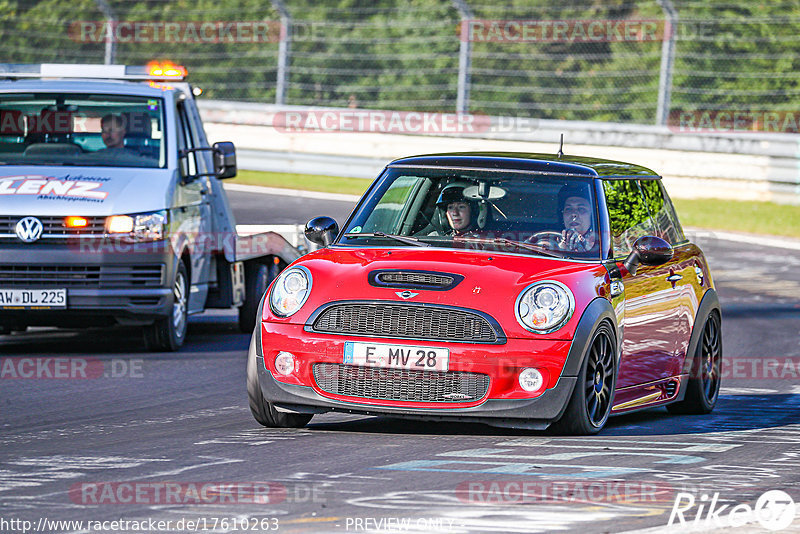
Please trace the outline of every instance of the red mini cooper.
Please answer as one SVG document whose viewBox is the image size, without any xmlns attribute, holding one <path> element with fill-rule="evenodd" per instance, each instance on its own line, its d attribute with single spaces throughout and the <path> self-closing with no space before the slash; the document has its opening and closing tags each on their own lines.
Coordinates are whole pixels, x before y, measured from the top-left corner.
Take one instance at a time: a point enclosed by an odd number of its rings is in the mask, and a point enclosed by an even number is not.
<svg viewBox="0 0 800 534">
<path fill-rule="evenodd" d="M 597 434 L 611 415 L 665 405 L 670 412 L 704 414 L 713 410 L 720 388 L 721 344 L 720 308 L 708 265 L 701 250 L 686 239 L 658 174 L 637 165 L 589 158 L 516 153 L 454 153 L 403 158 L 392 162 L 372 184 L 340 231 L 334 219 L 318 216 L 307 224 L 306 237 L 324 247 L 297 260 L 275 279 L 266 293 L 249 352 L 247 385 L 251 410 L 259 424 L 272 427 L 301 427 L 315 415 L 330 411 L 422 419 L 481 422 L 496 426 L 542 429 L 553 425 L 559 433 Z"/>
</svg>

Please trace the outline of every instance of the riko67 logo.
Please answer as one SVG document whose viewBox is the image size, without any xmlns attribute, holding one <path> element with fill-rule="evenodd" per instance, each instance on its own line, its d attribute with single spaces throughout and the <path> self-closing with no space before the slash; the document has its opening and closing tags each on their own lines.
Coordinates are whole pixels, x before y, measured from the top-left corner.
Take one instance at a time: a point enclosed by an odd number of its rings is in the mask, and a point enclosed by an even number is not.
<svg viewBox="0 0 800 534">
<path fill-rule="evenodd" d="M 683 527 L 703 528 L 714 528 L 738 527 L 751 523 L 758 523 L 766 529 L 773 531 L 780 531 L 790 526 L 794 520 L 796 512 L 796 504 L 790 495 L 780 490 L 770 490 L 761 495 L 758 499 L 754 507 L 746 503 L 733 505 L 729 504 L 719 504 L 719 493 L 714 493 L 712 497 L 706 494 L 701 495 L 699 499 L 690 493 L 681 492 L 677 494 L 669 519 L 668 525 L 678 524 Z"/>
</svg>

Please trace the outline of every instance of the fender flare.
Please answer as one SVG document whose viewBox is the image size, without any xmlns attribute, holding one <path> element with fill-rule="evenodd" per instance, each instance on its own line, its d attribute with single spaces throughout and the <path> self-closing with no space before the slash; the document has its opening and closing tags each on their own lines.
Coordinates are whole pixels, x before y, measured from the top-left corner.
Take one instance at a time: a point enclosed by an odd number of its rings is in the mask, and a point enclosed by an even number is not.
<svg viewBox="0 0 800 534">
<path fill-rule="evenodd" d="M 597 297 L 585 308 L 575 332 L 570 349 L 562 371 L 561 375 L 573 377 L 577 376 L 590 347 L 590 343 L 594 334 L 601 322 L 606 321 L 611 325 L 615 335 L 616 363 L 619 363 L 621 333 L 616 319 L 616 315 L 610 302 L 603 298 Z"/>
<path fill-rule="evenodd" d="M 566 410 L 575 388 L 578 383 L 577 377 L 589 350 L 593 336 L 602 322 L 609 323 L 614 333 L 616 348 L 615 363 L 618 370 L 621 347 L 621 330 L 617 324 L 616 315 L 610 301 L 597 296 L 585 309 L 576 328 L 567 358 L 561 373 L 561 377 L 575 378 L 566 398 L 567 400 L 562 407 L 554 421 L 560 419 Z"/>
<path fill-rule="evenodd" d="M 714 288 L 710 288 L 704 294 L 697 312 L 695 318 L 682 369 L 682 373 L 687 374 L 691 373 L 694 358 L 705 323 L 711 313 L 716 310 L 720 315 L 721 320 L 721 309 L 717 293 Z M 678 396 L 682 399 L 686 388 L 682 388 L 683 392 Z"/>
</svg>

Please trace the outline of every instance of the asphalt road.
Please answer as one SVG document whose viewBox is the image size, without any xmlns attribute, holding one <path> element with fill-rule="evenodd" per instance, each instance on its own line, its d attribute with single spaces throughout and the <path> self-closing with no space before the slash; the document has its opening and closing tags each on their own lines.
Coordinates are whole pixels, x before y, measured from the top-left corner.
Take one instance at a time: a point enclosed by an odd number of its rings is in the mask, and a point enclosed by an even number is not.
<svg viewBox="0 0 800 534">
<path fill-rule="evenodd" d="M 129 524 L 93 524 L 115 532 L 198 531 L 210 532 L 543 532 L 547 531 L 618 532 L 667 526 L 677 498 L 685 520 L 706 528 L 710 508 L 727 532 L 732 508 L 740 503 L 734 522 L 768 490 L 781 490 L 800 501 L 800 250 L 753 246 L 701 235 L 697 240 L 709 256 L 722 303 L 724 356 L 730 363 L 716 410 L 710 416 L 671 416 L 663 408 L 612 418 L 600 437 L 564 438 L 541 432 L 500 429 L 474 424 L 441 424 L 330 414 L 315 417 L 307 428 L 296 430 L 263 429 L 249 414 L 244 385 L 248 336 L 238 333 L 234 313 L 220 312 L 193 317 L 186 346 L 175 354 L 147 354 L 136 329 L 36 330 L 0 338 L 3 377 L 0 386 L 0 532 L 22 532 L 23 525 L 41 532 L 97 532 L 87 521 L 129 520 Z M 261 197 L 237 193 L 230 195 L 241 224 L 301 222 L 325 213 L 342 223 L 351 206 L 327 201 L 289 202 L 288 197 Z M 6 365 L 24 358 L 50 359 L 62 356 L 84 364 L 90 379 L 58 379 L 57 363 L 48 364 L 54 378 L 10 379 Z M 764 511 L 767 524 L 771 513 L 790 509 L 777 505 Z M 757 523 L 740 531 L 768 532 Z M 84 521 L 83 525 L 51 523 L 58 520 Z M 666 532 L 684 532 L 685 528 L 673 525 Z M 800 519 L 789 530 L 800 531 Z"/>
</svg>

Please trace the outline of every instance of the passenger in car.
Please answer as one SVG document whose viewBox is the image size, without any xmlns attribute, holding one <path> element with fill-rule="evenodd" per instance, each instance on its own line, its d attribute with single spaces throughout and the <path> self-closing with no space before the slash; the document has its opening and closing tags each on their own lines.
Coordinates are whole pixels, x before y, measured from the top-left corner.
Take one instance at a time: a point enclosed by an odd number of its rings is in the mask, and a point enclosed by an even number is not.
<svg viewBox="0 0 800 534">
<path fill-rule="evenodd" d="M 466 198 L 463 193 L 464 188 L 460 186 L 448 186 L 443 189 L 436 203 L 439 208 L 445 211 L 447 221 L 451 229 L 446 235 L 458 236 L 475 235 L 478 229 L 478 225 L 476 220 L 477 208 L 474 201 Z"/>
</svg>

